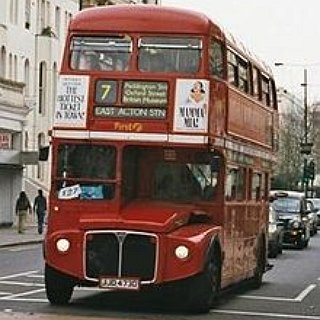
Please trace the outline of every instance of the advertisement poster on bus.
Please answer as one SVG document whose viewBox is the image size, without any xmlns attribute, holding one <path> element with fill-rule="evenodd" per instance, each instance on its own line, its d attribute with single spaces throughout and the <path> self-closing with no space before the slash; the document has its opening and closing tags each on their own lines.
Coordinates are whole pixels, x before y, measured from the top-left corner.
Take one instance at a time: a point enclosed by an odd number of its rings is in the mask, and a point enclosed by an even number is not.
<svg viewBox="0 0 320 320">
<path fill-rule="evenodd" d="M 54 116 L 54 127 L 73 127 L 84 128 L 86 124 L 87 114 L 88 84 L 89 86 L 89 76 L 81 76 L 61 75 L 58 82 Z"/>
<path fill-rule="evenodd" d="M 174 114 L 174 131 L 181 132 L 206 133 L 208 128 L 208 114 L 209 92 L 209 81 L 200 79 L 178 79 L 176 85 L 175 105 Z"/>
</svg>

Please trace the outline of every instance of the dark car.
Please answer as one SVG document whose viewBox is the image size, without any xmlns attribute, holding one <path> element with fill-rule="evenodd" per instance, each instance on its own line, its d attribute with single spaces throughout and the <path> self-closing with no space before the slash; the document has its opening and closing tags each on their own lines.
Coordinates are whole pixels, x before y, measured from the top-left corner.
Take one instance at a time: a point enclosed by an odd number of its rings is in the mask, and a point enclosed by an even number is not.
<svg viewBox="0 0 320 320">
<path fill-rule="evenodd" d="M 272 208 L 272 203 L 269 208 L 269 215 L 268 236 L 268 257 L 271 258 L 276 258 L 278 254 L 282 254 L 283 236 L 283 223 L 278 219 L 276 211 Z"/>
<path fill-rule="evenodd" d="M 281 191 L 275 190 L 270 192 L 270 202 L 273 208 L 277 214 L 279 219 L 283 224 L 283 243 L 293 245 L 301 249 L 308 246 L 310 238 L 310 224 L 308 214 L 310 213 L 307 208 L 307 201 L 303 193 L 292 191 Z"/>
<path fill-rule="evenodd" d="M 319 227 L 320 223 L 320 198 L 308 198 L 308 201 L 311 201 L 314 207 L 314 209 L 317 215 L 317 224 Z"/>
</svg>

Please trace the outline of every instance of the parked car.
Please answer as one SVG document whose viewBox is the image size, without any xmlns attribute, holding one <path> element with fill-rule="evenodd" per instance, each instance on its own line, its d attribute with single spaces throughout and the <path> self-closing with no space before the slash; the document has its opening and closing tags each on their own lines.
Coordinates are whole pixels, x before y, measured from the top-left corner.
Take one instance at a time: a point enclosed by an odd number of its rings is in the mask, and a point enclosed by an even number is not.
<svg viewBox="0 0 320 320">
<path fill-rule="evenodd" d="M 310 235 L 312 236 L 317 233 L 318 218 L 317 213 L 318 210 L 315 208 L 313 202 L 308 199 L 307 200 L 307 208 L 310 213 L 308 214 L 310 222 Z"/>
<path fill-rule="evenodd" d="M 283 243 L 293 245 L 301 249 L 308 246 L 310 238 L 310 224 L 308 214 L 310 213 L 307 208 L 307 201 L 303 193 L 292 191 L 276 190 L 270 191 L 270 202 L 273 208 L 276 212 L 279 220 L 283 222 Z"/>
<path fill-rule="evenodd" d="M 320 223 L 320 198 L 308 198 L 308 200 L 312 202 L 314 207 L 315 212 L 316 210 L 317 216 L 317 224 L 319 227 Z"/>
<path fill-rule="evenodd" d="M 269 215 L 268 236 L 268 257 L 271 258 L 276 258 L 278 254 L 282 254 L 283 238 L 283 222 L 280 221 L 277 216 L 277 213 L 273 208 L 272 204 L 270 204 L 269 209 Z"/>
</svg>

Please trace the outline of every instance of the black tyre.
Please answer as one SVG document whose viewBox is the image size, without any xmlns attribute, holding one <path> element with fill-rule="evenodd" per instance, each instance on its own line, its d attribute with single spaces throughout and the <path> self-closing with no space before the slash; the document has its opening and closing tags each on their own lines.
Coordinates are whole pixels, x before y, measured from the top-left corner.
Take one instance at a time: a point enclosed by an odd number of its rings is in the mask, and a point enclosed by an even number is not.
<svg viewBox="0 0 320 320">
<path fill-rule="evenodd" d="M 296 245 L 298 249 L 302 249 L 305 248 L 305 243 L 304 239 L 300 238 L 300 240 L 299 238 L 296 244 Z"/>
<path fill-rule="evenodd" d="M 69 278 L 52 268 L 46 264 L 45 267 L 45 284 L 46 294 L 48 299 L 51 304 L 58 305 L 63 305 L 67 304 L 70 300 L 74 289 L 74 284 Z"/>
<path fill-rule="evenodd" d="M 166 287 L 167 291 L 167 296 L 173 304 L 174 308 L 184 312 L 193 313 L 208 313 L 217 301 L 219 295 L 221 283 L 221 258 L 219 254 L 216 255 L 212 254 L 206 264 L 205 268 L 203 272 L 190 278 L 174 283 Z"/>
<path fill-rule="evenodd" d="M 263 275 L 265 271 L 266 265 L 266 257 L 265 252 L 266 248 L 263 241 L 262 242 L 261 238 L 258 244 L 256 255 L 257 259 L 257 262 L 255 272 L 252 281 L 252 286 L 254 289 L 258 289 L 262 285 Z"/>
<path fill-rule="evenodd" d="M 201 274 L 193 279 L 193 281 L 189 284 L 188 293 L 189 297 L 188 298 L 187 311 L 194 313 L 207 313 L 217 300 L 219 294 L 221 282 L 221 270 L 220 261 L 218 258 L 214 258 L 208 262 L 205 271 Z"/>
<path fill-rule="evenodd" d="M 278 254 L 282 254 L 283 250 L 282 242 L 279 241 L 278 246 Z"/>
<path fill-rule="evenodd" d="M 278 254 L 279 250 L 279 248 L 277 244 L 273 245 L 275 246 L 272 246 L 269 252 L 269 258 L 276 258 Z"/>
</svg>

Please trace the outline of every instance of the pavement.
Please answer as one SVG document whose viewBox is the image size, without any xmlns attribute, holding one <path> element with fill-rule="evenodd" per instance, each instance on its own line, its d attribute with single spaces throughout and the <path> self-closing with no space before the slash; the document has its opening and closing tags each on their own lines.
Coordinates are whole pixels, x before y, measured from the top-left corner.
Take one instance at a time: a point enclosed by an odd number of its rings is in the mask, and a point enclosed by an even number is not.
<svg viewBox="0 0 320 320">
<path fill-rule="evenodd" d="M 44 233 L 41 235 L 38 234 L 37 228 L 37 224 L 35 220 L 34 216 L 28 218 L 26 225 L 26 229 L 24 233 L 19 234 L 17 228 L 16 224 L 10 227 L 0 227 L 0 248 L 9 247 L 11 246 L 22 245 L 37 243 L 41 243 L 44 237 Z"/>
</svg>

